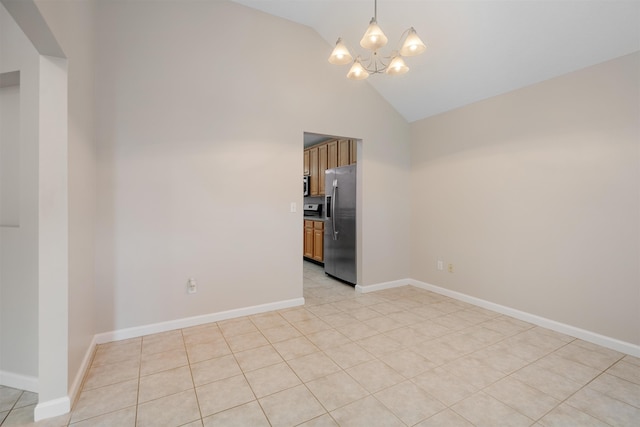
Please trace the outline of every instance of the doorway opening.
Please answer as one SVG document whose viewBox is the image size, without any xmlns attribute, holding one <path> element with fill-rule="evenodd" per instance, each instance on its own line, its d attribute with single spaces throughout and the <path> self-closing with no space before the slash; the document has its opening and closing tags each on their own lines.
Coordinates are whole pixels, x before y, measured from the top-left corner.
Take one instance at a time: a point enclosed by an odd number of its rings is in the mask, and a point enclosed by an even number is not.
<svg viewBox="0 0 640 427">
<path fill-rule="evenodd" d="M 357 285 L 359 260 L 358 253 L 358 191 L 358 159 L 360 140 L 352 138 L 305 132 L 303 142 L 304 205 L 303 214 L 303 261 L 310 263 L 314 263 L 323 268 L 325 274 L 353 286 Z"/>
</svg>

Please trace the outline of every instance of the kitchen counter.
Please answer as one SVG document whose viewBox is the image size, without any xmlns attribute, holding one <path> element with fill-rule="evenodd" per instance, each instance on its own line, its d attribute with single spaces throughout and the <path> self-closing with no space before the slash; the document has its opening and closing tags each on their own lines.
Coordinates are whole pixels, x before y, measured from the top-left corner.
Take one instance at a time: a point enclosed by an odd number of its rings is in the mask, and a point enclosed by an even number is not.
<svg viewBox="0 0 640 427">
<path fill-rule="evenodd" d="M 316 216 L 304 216 L 303 219 L 305 220 L 322 221 L 322 222 L 326 221 L 326 218 L 323 216 L 320 217 Z"/>
</svg>

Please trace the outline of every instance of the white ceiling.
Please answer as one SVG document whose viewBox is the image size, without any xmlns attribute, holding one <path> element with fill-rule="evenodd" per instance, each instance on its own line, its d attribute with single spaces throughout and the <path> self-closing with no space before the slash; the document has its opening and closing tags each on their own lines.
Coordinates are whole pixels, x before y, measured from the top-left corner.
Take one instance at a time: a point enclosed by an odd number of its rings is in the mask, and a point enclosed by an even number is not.
<svg viewBox="0 0 640 427">
<path fill-rule="evenodd" d="M 417 120 L 640 50 L 640 0 L 524 0 L 476 1 L 378 0 L 378 22 L 389 39 L 387 50 L 395 49 L 404 30 L 412 25 L 429 48 L 423 55 L 405 60 L 412 71 L 399 77 L 380 75 L 371 76 L 367 81 L 410 122 Z M 327 42 L 327 58 L 340 35 L 352 53 L 365 53 L 358 43 L 373 14 L 373 0 L 234 0 L 238 3 L 314 28 Z M 349 66 L 344 66 L 345 76 Z"/>
</svg>

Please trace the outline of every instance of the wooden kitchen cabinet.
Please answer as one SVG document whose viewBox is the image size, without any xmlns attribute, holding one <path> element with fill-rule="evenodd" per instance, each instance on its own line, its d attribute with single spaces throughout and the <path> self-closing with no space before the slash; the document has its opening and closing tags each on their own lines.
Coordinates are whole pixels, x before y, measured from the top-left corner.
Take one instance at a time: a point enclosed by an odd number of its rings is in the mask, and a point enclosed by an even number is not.
<svg viewBox="0 0 640 427">
<path fill-rule="evenodd" d="M 328 167 L 328 149 L 327 144 L 323 144 L 318 147 L 318 195 L 324 196 L 325 192 L 325 172 Z"/>
<path fill-rule="evenodd" d="M 303 165 L 303 175 L 308 176 L 306 175 L 310 175 L 310 155 L 309 150 L 304 150 Z"/>
<path fill-rule="evenodd" d="M 315 146 L 309 149 L 310 175 L 310 196 L 319 196 L 319 162 L 318 160 L 319 150 L 317 146 Z"/>
<path fill-rule="evenodd" d="M 346 139 L 338 140 L 337 159 L 337 167 L 344 166 L 351 164 L 350 159 L 350 155 L 351 151 L 350 146 L 350 140 Z"/>
<path fill-rule="evenodd" d="M 329 169 L 334 168 L 338 166 L 338 140 L 334 140 L 327 143 L 326 143 L 328 151 L 328 167 Z"/>
<path fill-rule="evenodd" d="M 314 252 L 314 234 L 313 221 L 309 221 L 305 220 L 304 223 L 304 237 L 303 252 L 303 256 L 309 258 L 313 258 Z"/>
<path fill-rule="evenodd" d="M 304 233 L 303 256 L 307 258 L 312 259 L 319 262 L 323 262 L 324 232 L 324 222 L 322 221 L 304 220 Z"/>
<path fill-rule="evenodd" d="M 357 141 L 355 140 L 348 140 L 350 141 L 349 146 L 350 144 L 350 164 L 356 164 L 357 160 Z"/>
<path fill-rule="evenodd" d="M 356 140 L 344 139 L 342 140 L 331 140 L 311 147 L 304 150 L 303 165 L 304 175 L 309 175 L 309 196 L 324 196 L 325 174 L 325 170 L 356 163 Z"/>
<path fill-rule="evenodd" d="M 324 235 L 324 223 L 321 221 L 314 221 L 314 244 L 313 259 L 320 262 L 323 262 L 323 257 Z"/>
</svg>

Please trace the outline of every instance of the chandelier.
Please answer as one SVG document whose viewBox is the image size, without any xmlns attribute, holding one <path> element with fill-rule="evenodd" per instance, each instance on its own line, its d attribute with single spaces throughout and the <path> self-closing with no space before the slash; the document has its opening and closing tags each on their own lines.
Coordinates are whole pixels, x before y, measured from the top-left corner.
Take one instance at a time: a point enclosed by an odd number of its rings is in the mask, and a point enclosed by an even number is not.
<svg viewBox="0 0 640 427">
<path fill-rule="evenodd" d="M 403 32 L 399 40 L 404 40 L 399 50 L 393 50 L 389 56 L 383 56 L 378 50 L 387 44 L 387 38 L 377 23 L 377 0 L 374 0 L 374 16 L 360 42 L 361 46 L 370 51 L 367 57 L 357 56 L 355 61 L 340 37 L 337 42 L 328 60 L 332 65 L 345 65 L 354 61 L 347 75 L 347 79 L 362 80 L 367 78 L 371 74 L 385 73 L 389 75 L 400 75 L 410 71 L 403 58 L 420 54 L 426 50 L 425 44 L 418 36 L 413 26 Z"/>
</svg>

